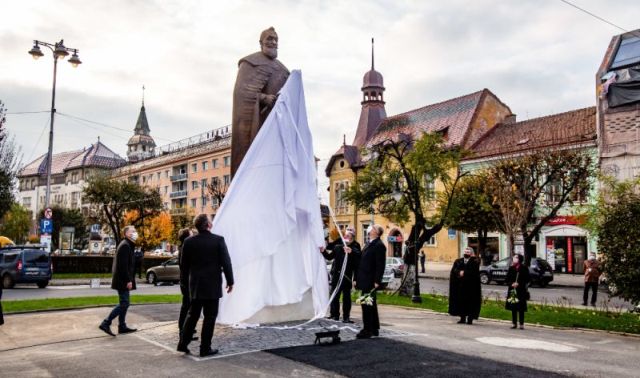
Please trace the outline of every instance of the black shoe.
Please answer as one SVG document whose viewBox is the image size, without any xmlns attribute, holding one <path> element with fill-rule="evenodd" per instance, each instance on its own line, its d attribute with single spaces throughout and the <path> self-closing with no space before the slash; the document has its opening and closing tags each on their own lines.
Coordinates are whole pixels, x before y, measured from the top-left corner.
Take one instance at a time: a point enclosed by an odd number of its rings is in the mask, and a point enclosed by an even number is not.
<svg viewBox="0 0 640 378">
<path fill-rule="evenodd" d="M 463 319 L 461 319 L 456 323 L 460 324 L 464 324 L 465 322 L 465 320 Z"/>
<path fill-rule="evenodd" d="M 346 318 L 341 322 L 346 323 L 353 323 L 355 322 L 350 319 L 350 318 Z"/>
<path fill-rule="evenodd" d="M 366 330 L 361 330 L 356 336 L 357 339 L 367 339 L 372 337 L 372 333 Z"/>
<path fill-rule="evenodd" d="M 583 301 L 582 306 L 587 306 L 587 304 L 588 303 L 584 302 Z"/>
<path fill-rule="evenodd" d="M 514 323 L 511 328 L 512 329 L 516 329 L 517 327 L 516 323 L 515 325 Z"/>
<path fill-rule="evenodd" d="M 593 307 L 596 307 L 596 304 L 595 303 L 591 303 L 592 308 Z"/>
<path fill-rule="evenodd" d="M 200 351 L 200 357 L 205 357 L 214 355 L 218 353 L 220 351 L 217 349 L 209 349 L 205 351 Z"/>
<path fill-rule="evenodd" d="M 330 316 L 325 319 L 331 320 L 338 321 L 339 321 L 340 317 L 339 319 L 339 316 Z"/>
<path fill-rule="evenodd" d="M 111 330 L 109 326 L 103 323 L 99 325 L 99 329 L 111 336 L 116 336 Z"/>
<path fill-rule="evenodd" d="M 379 335 L 379 330 L 373 330 L 372 333 L 372 335 L 378 337 Z"/>
<path fill-rule="evenodd" d="M 119 327 L 118 333 L 120 334 L 124 334 L 136 332 L 138 330 L 134 328 L 130 328 L 126 326 L 123 327 Z"/>
<path fill-rule="evenodd" d="M 519 328 L 521 329 L 519 330 L 524 330 L 524 325 L 522 324 L 520 324 Z"/>
<path fill-rule="evenodd" d="M 190 351 L 186 345 L 184 345 L 178 344 L 177 349 L 178 352 L 182 352 L 186 354 L 190 354 Z"/>
<path fill-rule="evenodd" d="M 473 323 L 473 321 L 470 317 L 467 321 L 467 322 L 468 325 L 472 325 Z"/>
</svg>

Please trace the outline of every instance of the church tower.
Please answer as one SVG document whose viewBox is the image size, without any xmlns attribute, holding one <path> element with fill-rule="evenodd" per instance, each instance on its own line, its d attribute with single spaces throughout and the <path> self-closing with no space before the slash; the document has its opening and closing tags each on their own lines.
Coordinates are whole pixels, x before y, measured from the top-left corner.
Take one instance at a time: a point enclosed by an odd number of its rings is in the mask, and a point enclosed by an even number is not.
<svg viewBox="0 0 640 378">
<path fill-rule="evenodd" d="M 150 135 L 150 131 L 146 115 L 146 112 L 144 104 L 144 85 L 143 87 L 142 105 L 134 130 L 134 135 L 129 140 L 127 144 L 128 148 L 127 154 L 129 162 L 133 163 L 154 156 L 154 150 L 156 145 L 153 139 Z"/>
<path fill-rule="evenodd" d="M 381 122 L 386 116 L 385 104 L 383 94 L 385 89 L 383 83 L 383 78 L 382 74 L 375 70 L 374 53 L 374 39 L 372 38 L 371 70 L 366 73 L 363 78 L 363 85 L 361 89 L 363 94 L 361 113 L 355 137 L 352 144 L 358 147 L 363 147 L 375 132 Z"/>
</svg>

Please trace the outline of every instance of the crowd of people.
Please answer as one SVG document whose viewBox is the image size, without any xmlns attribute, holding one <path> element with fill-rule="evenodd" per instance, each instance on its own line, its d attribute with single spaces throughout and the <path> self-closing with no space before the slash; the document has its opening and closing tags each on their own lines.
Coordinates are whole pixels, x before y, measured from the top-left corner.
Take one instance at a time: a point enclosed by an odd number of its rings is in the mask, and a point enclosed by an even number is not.
<svg viewBox="0 0 640 378">
<path fill-rule="evenodd" d="M 204 214 L 196 217 L 194 221 L 195 232 L 188 228 L 180 230 L 178 235 L 179 243 L 180 288 L 183 297 L 178 322 L 180 337 L 177 350 L 189 354 L 188 344 L 197 338 L 195 328 L 202 312 L 204 316 L 201 334 L 200 356 L 211 356 L 219 351 L 211 348 L 219 300 L 222 296 L 222 274 L 225 278 L 227 294 L 232 292 L 234 281 L 231 260 L 223 237 L 211 233 L 212 222 Z M 330 273 L 330 290 L 332 294 L 328 319 L 351 324 L 352 290 L 359 290 L 363 327 L 356 337 L 362 339 L 379 336 L 380 324 L 376 296 L 377 290 L 381 288 L 386 262 L 386 247 L 381 238 L 385 230 L 379 225 L 373 225 L 368 229 L 369 242 L 362 248 L 355 238 L 355 229 L 349 228 L 329 242 L 320 251 L 326 260 L 333 262 Z M 479 316 L 482 304 L 482 295 L 479 269 L 481 264 L 472 247 L 466 247 L 461 258 L 454 261 L 450 274 L 448 314 L 459 317 L 458 323 L 471 325 Z M 124 238 L 118 247 L 113 263 L 112 288 L 118 292 L 119 302 L 98 327 L 107 334 L 115 336 L 111 329 L 111 323 L 118 317 L 118 334 L 124 334 L 137 331 L 126 324 L 126 316 L 130 301 L 130 292 L 136 289 L 135 278 L 136 271 L 135 244 L 138 236 L 134 226 L 125 226 Z M 512 314 L 512 328 L 524 329 L 525 314 L 530 296 L 528 288 L 531 281 L 529 269 L 524 263 L 523 255 L 515 254 L 506 276 L 507 288 L 505 306 Z M 593 253 L 584 264 L 585 272 L 584 305 L 586 305 L 589 291 L 594 291 L 590 303 L 595 306 L 597 298 L 597 283 L 602 270 Z M 424 253 L 420 252 L 421 265 L 424 273 Z M 0 306 L 0 324 L 4 323 Z"/>
</svg>

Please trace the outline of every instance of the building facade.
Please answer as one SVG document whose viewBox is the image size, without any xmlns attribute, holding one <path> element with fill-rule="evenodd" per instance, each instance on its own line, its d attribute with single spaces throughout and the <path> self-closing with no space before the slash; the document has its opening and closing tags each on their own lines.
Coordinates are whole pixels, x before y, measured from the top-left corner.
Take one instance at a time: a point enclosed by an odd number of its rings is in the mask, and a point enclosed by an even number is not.
<svg viewBox="0 0 640 378">
<path fill-rule="evenodd" d="M 50 204 L 73 209 L 82 209 L 83 213 L 87 215 L 89 205 L 83 201 L 82 194 L 87 179 L 91 176 L 100 173 L 110 172 L 114 169 L 125 165 L 126 161 L 98 140 L 87 148 L 54 154 L 52 158 Z M 47 179 L 47 154 L 44 154 L 26 165 L 18 172 L 17 177 L 19 183 L 17 201 L 30 211 L 32 219 L 35 221 L 39 212 L 44 208 Z"/>
<path fill-rule="evenodd" d="M 596 126 L 596 107 L 590 107 L 519 122 L 501 123 L 478 140 L 471 148 L 472 156 L 463 160 L 460 167 L 464 171 L 476 171 L 489 167 L 502 159 L 514 157 L 540 150 L 555 149 L 581 149 L 592 157 L 594 166 L 598 164 L 598 156 Z M 548 261 L 556 272 L 582 274 L 583 263 L 587 258 L 589 252 L 596 252 L 597 248 L 596 241 L 582 225 L 584 220 L 581 216 L 595 199 L 597 194 L 597 184 L 594 176 L 591 193 L 575 193 L 573 205 L 567 204 L 560 209 L 557 215 L 543 226 L 535 241 L 535 255 Z M 495 232 L 489 234 L 488 251 L 494 261 L 510 256 L 505 235 Z M 467 246 L 477 247 L 477 235 L 462 233 L 461 249 Z M 537 206 L 541 210 L 558 202 L 553 198 L 553 190 Z M 522 247 L 521 237 L 516 243 L 516 250 Z"/>
<path fill-rule="evenodd" d="M 325 173 L 330 180 L 329 189 L 329 203 L 334 211 L 338 228 L 343 229 L 350 225 L 356 229 L 356 238 L 361 243 L 367 243 L 366 229 L 373 223 L 381 224 L 385 229 L 388 256 L 402 256 L 402 245 L 410 230 L 410 222 L 402 226 L 396 224 L 376 213 L 373 209 L 369 211 L 355 211 L 354 207 L 345 201 L 344 193 L 349 186 L 357 183 L 359 170 L 367 163 L 362 161 L 361 150 L 397 137 L 400 133 L 407 134 L 418 140 L 423 133 L 440 133 L 445 140 L 446 146 L 452 148 L 467 148 L 497 124 L 512 116 L 511 110 L 487 89 L 389 117 L 385 110 L 383 75 L 374 69 L 374 62 L 372 53 L 372 68 L 363 76 L 361 112 L 354 140 L 351 144 L 344 143 L 333 155 L 326 166 Z M 443 229 L 422 248 L 429 261 L 450 262 L 457 258 L 460 244 L 459 233 L 454 230 Z M 431 182 L 434 193 L 443 189 L 441 182 Z"/>
</svg>

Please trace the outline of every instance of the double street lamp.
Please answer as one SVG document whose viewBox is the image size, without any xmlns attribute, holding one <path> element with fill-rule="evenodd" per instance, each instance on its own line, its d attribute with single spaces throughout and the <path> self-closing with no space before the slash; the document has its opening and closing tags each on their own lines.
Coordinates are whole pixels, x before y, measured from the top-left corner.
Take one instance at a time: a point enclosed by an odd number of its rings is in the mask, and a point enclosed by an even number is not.
<svg viewBox="0 0 640 378">
<path fill-rule="evenodd" d="M 73 67 L 77 67 L 81 62 L 78 56 L 78 49 L 65 47 L 62 40 L 54 44 L 49 43 L 36 40 L 34 40 L 34 45 L 28 53 L 36 60 L 44 55 L 39 46 L 44 46 L 48 48 L 52 51 L 54 60 L 53 81 L 52 98 L 50 122 L 49 141 L 47 159 L 47 180 L 45 202 L 45 208 L 48 208 L 50 204 L 51 181 L 52 159 L 53 133 L 55 109 L 55 99 L 56 83 L 57 65 L 58 59 L 62 60 L 72 52 L 72 56 L 67 60 Z"/>
<path fill-rule="evenodd" d="M 413 262 L 415 270 L 415 278 L 413 288 L 413 294 L 411 299 L 413 303 L 422 303 L 422 299 L 420 293 L 420 286 L 418 272 L 418 247 L 417 243 L 418 237 L 418 231 L 416 228 L 414 235 L 414 251 L 413 256 L 410 254 L 407 255 L 414 258 Z M 397 182 L 394 190 L 391 194 L 391 196 L 396 203 L 402 200 L 403 194 L 399 187 Z M 408 263 L 407 266 L 411 266 Z"/>
</svg>

